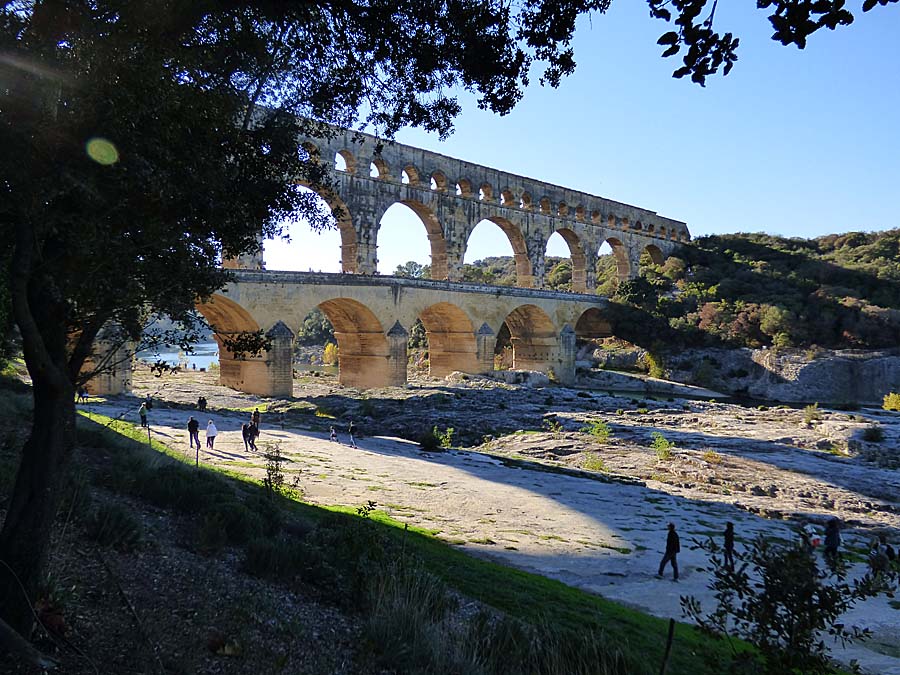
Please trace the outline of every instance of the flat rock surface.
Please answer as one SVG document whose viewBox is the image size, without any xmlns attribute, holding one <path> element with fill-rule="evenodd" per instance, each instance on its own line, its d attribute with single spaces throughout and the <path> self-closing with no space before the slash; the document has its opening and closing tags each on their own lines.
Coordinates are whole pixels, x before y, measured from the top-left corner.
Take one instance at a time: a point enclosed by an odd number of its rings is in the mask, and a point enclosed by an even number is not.
<svg viewBox="0 0 900 675">
<path fill-rule="evenodd" d="M 136 395 L 152 394 L 159 404 L 149 413 L 153 436 L 188 453 L 186 422 L 191 413 L 201 421 L 201 439 L 207 419 L 214 419 L 220 432 L 213 451 L 203 449 L 200 460 L 259 478 L 265 475 L 265 456 L 245 450 L 239 428 L 256 406 L 263 413 L 259 449 L 278 444 L 286 460 L 283 471 L 289 480 L 296 475 L 310 503 L 361 505 L 371 500 L 395 518 L 434 531 L 440 538 L 480 555 L 557 579 L 660 616 L 681 618 L 680 595 L 694 595 L 711 608 L 706 555 L 690 548 L 692 538 L 720 537 L 727 520 L 735 523 L 738 546 L 758 535 L 785 540 L 794 539 L 799 522 L 823 523 L 834 515 L 847 524 L 842 545 L 859 559 L 875 532 L 885 532 L 896 547 L 900 539 L 900 473 L 871 461 L 870 445 L 882 455 L 900 452 L 900 418 L 874 409 L 849 413 L 824 410 L 807 426 L 802 408 L 757 409 L 727 403 L 677 399 L 655 401 L 553 387 L 532 390 L 475 379 L 456 383 L 415 383 L 405 388 L 360 392 L 339 388 L 332 378 L 305 377 L 296 382 L 292 401 L 266 400 L 217 386 L 209 373 L 184 373 L 157 379 L 140 372 L 135 377 Z M 870 627 L 874 638 L 867 643 L 832 652 L 844 663 L 856 658 L 866 672 L 900 675 L 900 607 L 883 597 L 861 604 L 845 617 L 846 623 Z M 681 536 L 680 583 L 655 577 L 669 521 L 675 523 Z M 428 453 L 407 438 L 433 426 L 457 429 L 454 438 L 468 439 L 468 448 Z M 120 397 L 86 405 L 87 410 L 137 421 L 138 397 Z M 608 423 L 612 435 L 602 443 L 580 429 L 595 419 Z M 660 459 L 651 447 L 653 431 L 675 443 L 669 459 Z M 863 428 L 880 424 L 886 436 L 878 445 L 859 441 Z M 359 449 L 348 447 L 345 428 L 351 418 L 360 429 Z M 209 399 L 209 411 L 200 414 L 191 405 L 201 393 Z M 338 430 L 339 443 L 327 440 L 331 424 Z M 853 574 L 862 574 L 865 565 L 856 562 Z"/>
</svg>

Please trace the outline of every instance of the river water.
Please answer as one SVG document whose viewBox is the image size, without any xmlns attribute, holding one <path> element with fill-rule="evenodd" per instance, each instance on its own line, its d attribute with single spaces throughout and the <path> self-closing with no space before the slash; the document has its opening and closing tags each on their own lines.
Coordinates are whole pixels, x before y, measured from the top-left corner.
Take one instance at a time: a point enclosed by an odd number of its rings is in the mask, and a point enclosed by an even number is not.
<svg viewBox="0 0 900 675">
<path fill-rule="evenodd" d="M 214 342 L 209 343 L 199 343 L 193 346 L 193 353 L 184 353 L 177 349 L 169 349 L 157 351 L 149 351 L 139 352 L 137 356 L 140 360 L 150 363 L 161 361 L 173 366 L 181 364 L 188 369 L 208 369 L 213 364 L 218 364 L 218 345 Z"/>
</svg>

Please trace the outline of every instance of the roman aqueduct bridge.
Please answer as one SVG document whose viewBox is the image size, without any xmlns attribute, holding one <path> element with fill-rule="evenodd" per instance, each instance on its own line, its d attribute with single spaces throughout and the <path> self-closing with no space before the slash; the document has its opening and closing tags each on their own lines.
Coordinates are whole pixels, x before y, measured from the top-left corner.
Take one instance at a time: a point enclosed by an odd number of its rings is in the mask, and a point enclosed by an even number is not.
<svg viewBox="0 0 900 675">
<path fill-rule="evenodd" d="M 498 335 L 508 330 L 515 369 L 551 371 L 560 382 L 574 382 L 576 339 L 609 336 L 612 330 L 604 315 L 607 299 L 592 292 L 596 285 L 595 264 L 602 244 L 609 244 L 615 257 L 619 280 L 638 276 L 641 255 L 646 252 L 657 265 L 690 236 L 685 224 L 647 210 L 398 143 L 385 143 L 371 135 L 339 130 L 324 139 L 298 139 L 310 158 L 323 164 L 333 186 L 317 191 L 335 212 L 341 238 L 341 274 L 266 271 L 261 253 L 224 261 L 234 272 L 233 280 L 220 292 L 198 307 L 215 330 L 220 349 L 220 382 L 251 394 L 291 396 L 293 340 L 308 313 L 317 306 L 332 321 L 339 350 L 339 376 L 341 384 L 362 388 L 405 384 L 408 334 L 419 318 L 427 333 L 431 376 L 440 377 L 452 372 L 491 373 Z M 427 280 L 378 276 L 377 243 L 381 217 L 395 203 L 405 204 L 417 214 L 428 235 L 431 251 L 431 278 Z M 468 239 L 478 222 L 492 221 L 507 235 L 515 256 L 517 287 L 485 286 L 460 281 Z M 572 293 L 544 290 L 546 242 L 558 232 L 568 244 L 572 267 Z M 265 331 L 271 347 L 259 356 L 239 358 L 225 347 L 224 338 L 246 331 Z"/>
</svg>

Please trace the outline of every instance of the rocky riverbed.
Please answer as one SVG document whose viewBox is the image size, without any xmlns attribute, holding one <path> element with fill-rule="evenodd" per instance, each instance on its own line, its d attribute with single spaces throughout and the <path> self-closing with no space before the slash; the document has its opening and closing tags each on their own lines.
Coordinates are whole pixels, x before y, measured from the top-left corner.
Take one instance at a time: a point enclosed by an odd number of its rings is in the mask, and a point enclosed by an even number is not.
<svg viewBox="0 0 900 675">
<path fill-rule="evenodd" d="M 150 416 L 154 432 L 171 444 L 188 449 L 184 424 L 200 394 L 209 399 L 209 413 L 223 433 L 205 460 L 258 477 L 264 474 L 264 458 L 244 451 L 239 425 L 256 406 L 263 412 L 262 444 L 279 444 L 289 461 L 286 473 L 298 476 L 309 502 L 357 504 L 372 500 L 397 518 L 430 529 L 454 545 L 585 588 L 663 616 L 680 617 L 679 597 L 688 593 L 709 601 L 706 555 L 685 545 L 681 558 L 682 578 L 678 586 L 655 577 L 668 521 L 677 523 L 683 541 L 721 534 L 725 521 L 734 521 L 740 543 L 760 534 L 777 540 L 795 537 L 800 522 L 822 523 L 833 516 L 845 522 L 844 543 L 861 573 L 866 543 L 879 532 L 900 543 L 900 415 L 873 409 L 850 411 L 738 405 L 669 396 L 655 398 L 555 387 L 530 387 L 459 376 L 443 382 L 414 381 L 405 388 L 359 391 L 339 387 L 333 377 L 305 375 L 297 379 L 292 400 L 265 400 L 220 387 L 209 373 L 184 373 L 159 379 L 137 372 L 134 393 L 158 400 Z M 873 629 L 871 643 L 834 652 L 842 660 L 858 659 L 869 672 L 900 674 L 900 606 L 880 597 L 851 612 L 845 619 Z M 452 450 L 425 453 L 411 440 L 436 426 L 441 433 L 453 427 Z M 136 417 L 137 399 L 124 397 L 90 405 L 99 412 Z M 361 429 L 360 449 L 327 441 L 327 427 L 335 425 L 343 442 L 350 418 Z M 608 424 L 607 439 L 585 431 Z M 881 430 L 879 442 L 863 440 L 874 426 Z M 665 441 L 663 452 L 653 448 L 654 432 Z"/>
</svg>

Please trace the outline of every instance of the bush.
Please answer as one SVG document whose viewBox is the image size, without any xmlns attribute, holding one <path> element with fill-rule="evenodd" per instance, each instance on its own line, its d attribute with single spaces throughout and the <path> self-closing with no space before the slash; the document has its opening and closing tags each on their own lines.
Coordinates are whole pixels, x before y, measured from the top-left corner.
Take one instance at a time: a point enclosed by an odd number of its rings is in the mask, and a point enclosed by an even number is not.
<svg viewBox="0 0 900 675">
<path fill-rule="evenodd" d="M 421 449 L 426 452 L 435 452 L 441 450 L 441 445 L 440 440 L 435 433 L 433 429 L 432 431 L 426 431 L 421 434 L 418 440 Z"/>
<path fill-rule="evenodd" d="M 328 365 L 333 365 L 338 362 L 338 348 L 334 343 L 329 342 L 325 346 L 322 359 L 323 364 Z"/>
<path fill-rule="evenodd" d="M 803 419 L 804 423 L 807 427 L 812 426 L 812 423 L 821 419 L 821 413 L 818 407 L 818 402 L 807 406 L 803 410 Z"/>
<path fill-rule="evenodd" d="M 885 436 L 883 428 L 878 425 L 872 425 L 864 428 L 862 435 L 862 440 L 870 442 L 879 442 L 883 441 Z"/>
<path fill-rule="evenodd" d="M 719 464 L 722 462 L 722 458 L 720 454 L 714 450 L 708 450 L 703 453 L 703 459 L 707 462 L 711 464 Z"/>
<path fill-rule="evenodd" d="M 103 546 L 110 546 L 123 551 L 129 551 L 135 549 L 140 543 L 142 539 L 142 529 L 140 524 L 129 511 L 119 504 L 102 504 L 92 515 L 87 522 L 86 533 L 87 537 Z"/>
<path fill-rule="evenodd" d="M 661 432 L 656 431 L 651 433 L 652 441 L 651 446 L 654 450 L 659 461 L 666 461 L 672 458 L 672 450 L 675 446 L 674 442 L 667 439 L 665 437 Z"/>
<path fill-rule="evenodd" d="M 582 463 L 582 468 L 588 471 L 592 471 L 606 473 L 608 470 L 602 458 L 597 453 L 589 452 L 584 454 L 584 459 Z"/>
<path fill-rule="evenodd" d="M 845 563 L 839 560 L 833 565 L 820 569 L 813 554 L 799 542 L 778 545 L 760 536 L 747 546 L 740 565 L 735 569 L 725 565 L 719 546 L 712 540 L 694 543 L 709 552 L 712 572 L 709 588 L 714 591 L 716 607 L 712 613 L 704 615 L 699 601 L 693 597 L 681 597 L 683 614 L 696 622 L 703 631 L 728 640 L 733 634 L 754 644 L 758 651 L 735 652 L 735 672 L 780 675 L 787 673 L 822 675 L 836 673 L 823 638 L 827 633 L 840 643 L 857 641 L 868 636 L 868 630 L 843 624 L 839 619 L 859 601 L 885 593 L 889 595 L 896 584 L 896 573 L 884 574 L 878 579 L 869 574 L 849 582 Z"/>
<path fill-rule="evenodd" d="M 247 543 L 244 550 L 243 570 L 249 574 L 260 577 L 274 579 L 290 579 L 296 574 L 298 566 L 297 564 L 299 556 L 296 544 L 289 540 L 282 538 L 271 539 L 267 538 L 254 538 Z"/>
<path fill-rule="evenodd" d="M 581 430 L 581 431 L 590 435 L 598 442 L 605 442 L 611 437 L 611 429 L 605 421 L 599 420 L 590 420 Z"/>
<path fill-rule="evenodd" d="M 883 409 L 890 411 L 900 411 L 900 393 L 892 392 L 884 396 L 883 403 Z"/>
<path fill-rule="evenodd" d="M 218 548 L 226 543 L 239 544 L 244 543 L 263 529 L 262 521 L 257 514 L 238 501 L 230 501 L 207 506 L 200 513 L 201 522 L 200 539 L 208 548 Z"/>
</svg>

